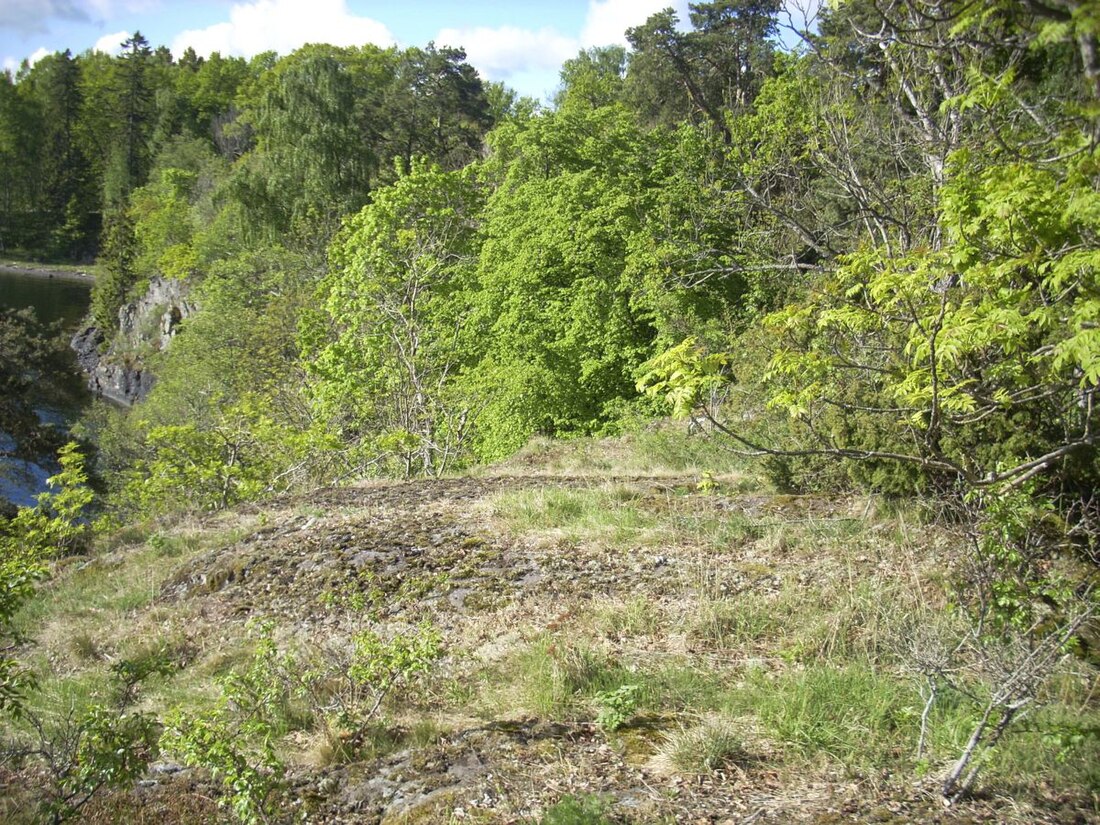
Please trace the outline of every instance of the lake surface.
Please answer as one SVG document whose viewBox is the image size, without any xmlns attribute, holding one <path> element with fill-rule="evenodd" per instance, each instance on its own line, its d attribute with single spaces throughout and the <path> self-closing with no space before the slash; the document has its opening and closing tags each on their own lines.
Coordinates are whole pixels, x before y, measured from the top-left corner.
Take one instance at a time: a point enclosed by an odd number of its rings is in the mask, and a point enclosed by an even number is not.
<svg viewBox="0 0 1100 825">
<path fill-rule="evenodd" d="M 90 281 L 9 272 L 0 268 L 0 305 L 17 309 L 32 307 L 40 320 L 47 323 L 59 322 L 67 338 L 76 331 L 88 310 L 90 299 Z M 42 391 L 42 398 L 35 408 L 41 420 L 65 429 L 76 420 L 90 400 L 81 375 L 74 371 L 46 376 Z M 46 488 L 45 480 L 58 470 L 51 457 L 45 456 L 38 462 L 27 462 L 0 457 L 0 496 L 19 505 L 33 504 L 37 494 Z M 0 430 L 0 448 L 8 448 L 11 443 L 7 434 Z"/>
</svg>

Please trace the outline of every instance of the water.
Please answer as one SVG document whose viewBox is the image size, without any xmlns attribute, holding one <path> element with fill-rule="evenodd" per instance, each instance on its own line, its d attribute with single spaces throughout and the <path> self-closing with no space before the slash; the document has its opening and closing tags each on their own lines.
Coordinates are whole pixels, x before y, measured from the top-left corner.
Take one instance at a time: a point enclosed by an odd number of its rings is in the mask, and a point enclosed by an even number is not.
<svg viewBox="0 0 1100 825">
<path fill-rule="evenodd" d="M 8 271 L 0 267 L 0 305 L 17 309 L 31 307 L 41 321 L 48 323 L 59 322 L 67 338 L 77 329 L 88 310 L 90 298 L 90 283 L 60 276 L 51 278 Z M 89 400 L 82 378 L 75 370 L 46 376 L 35 408 L 40 420 L 60 428 L 66 428 L 77 419 Z M 36 461 L 25 462 L 0 456 L 0 497 L 21 505 L 33 504 L 37 494 L 46 488 L 46 479 L 58 469 L 50 456 L 43 456 Z M 12 439 L 0 429 L 0 450 L 11 449 Z"/>
</svg>

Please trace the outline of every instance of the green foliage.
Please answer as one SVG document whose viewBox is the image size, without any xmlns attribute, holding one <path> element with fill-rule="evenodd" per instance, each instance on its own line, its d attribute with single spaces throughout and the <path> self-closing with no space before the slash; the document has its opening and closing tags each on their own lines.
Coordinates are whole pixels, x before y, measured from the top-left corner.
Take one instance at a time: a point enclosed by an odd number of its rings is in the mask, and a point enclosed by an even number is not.
<svg viewBox="0 0 1100 825">
<path fill-rule="evenodd" d="M 112 503 L 122 512 L 151 513 L 194 508 L 215 509 L 284 490 L 323 474 L 329 480 L 341 471 L 334 436 L 314 420 L 303 393 L 303 376 L 295 345 L 298 315 L 311 287 L 302 283 L 303 260 L 281 250 L 258 250 L 212 267 L 208 277 L 189 295 L 201 308 L 183 324 L 168 353 L 158 360 L 158 382 L 140 408 L 127 417 L 106 415 L 102 421 L 89 421 L 98 444 L 104 472 L 116 493 Z"/>
<path fill-rule="evenodd" d="M 258 744 L 246 744 L 243 731 L 231 723 L 224 714 L 213 714 L 202 717 L 192 717 L 177 712 L 166 719 L 160 746 L 183 759 L 187 764 L 205 768 L 221 781 L 226 792 L 226 803 L 239 822 L 251 824 L 267 822 L 280 805 L 285 768 L 276 753 L 270 737 L 260 734 Z"/>
<path fill-rule="evenodd" d="M 133 222 L 134 240 L 141 253 L 134 262 L 134 269 L 146 275 L 156 273 L 173 279 L 186 279 L 196 269 L 197 257 L 191 245 L 194 233 L 189 198 L 198 177 L 194 173 L 180 169 L 163 169 L 158 180 L 136 190 L 131 197 L 130 211 Z"/>
<path fill-rule="evenodd" d="M 13 626 L 12 621 L 18 610 L 33 597 L 36 583 L 45 576 L 45 567 L 34 558 L 14 553 L 5 537 L 0 564 L 0 638 L 6 650 L 21 638 Z M 27 692 L 35 685 L 33 674 L 21 665 L 19 661 L 7 652 L 0 656 L 0 712 L 17 716 L 21 713 Z"/>
<path fill-rule="evenodd" d="M 0 523 L 0 539 L 5 557 L 41 560 L 78 551 L 84 548 L 88 537 L 88 526 L 83 520 L 84 511 L 92 501 L 94 495 L 88 486 L 83 457 L 75 443 L 69 443 L 59 451 L 60 472 L 46 480 L 51 490 L 39 494 L 36 506 L 19 508 L 14 516 Z"/>
<path fill-rule="evenodd" d="M 99 270 L 91 294 L 91 313 L 96 326 L 107 335 L 117 330 L 119 325 L 118 311 L 129 298 L 131 290 L 137 282 L 138 275 L 134 267 L 138 252 L 131 217 L 124 210 L 114 210 L 107 216 L 104 227 Z"/>
<path fill-rule="evenodd" d="M 1009 629 L 1039 639 L 1064 617 L 1064 612 L 1077 609 L 1079 573 L 1070 557 L 1059 561 L 1052 548 L 1070 548 L 1069 526 L 1052 501 L 1036 494 L 1032 488 L 1017 491 L 986 494 L 974 497 L 980 517 L 977 525 L 972 565 L 959 589 L 959 600 L 973 615 L 975 620 L 994 638 Z"/>
<path fill-rule="evenodd" d="M 727 380 L 721 371 L 731 357 L 725 353 L 706 353 L 698 344 L 697 339 L 690 338 L 658 355 L 639 367 L 644 371 L 637 382 L 638 390 L 650 396 L 663 398 L 669 405 L 675 417 L 688 417 L 707 402 L 710 396 L 720 389 Z"/>
<path fill-rule="evenodd" d="M 279 490 L 280 475 L 307 456 L 311 446 L 310 434 L 300 432 L 266 414 L 262 397 L 248 396 L 223 409 L 215 420 L 203 426 L 196 424 L 170 424 L 150 427 L 145 434 L 144 453 L 124 474 L 125 481 L 117 502 L 127 512 L 151 514 L 187 509 L 206 510 L 222 509 L 238 502 L 252 500 Z"/>
<path fill-rule="evenodd" d="M 341 217 L 361 207 L 366 196 L 374 160 L 362 145 L 355 102 L 355 83 L 353 74 L 346 70 L 346 57 L 331 47 L 307 47 L 279 61 L 261 80 L 263 90 L 251 118 L 257 130 L 258 150 L 249 163 L 238 166 L 238 190 L 254 205 L 253 214 L 273 238 L 291 232 L 304 239 L 312 235 L 329 238 Z"/>
<path fill-rule="evenodd" d="M 597 693 L 594 698 L 599 707 L 595 723 L 603 730 L 607 732 L 613 732 L 625 726 L 630 720 L 637 709 L 640 686 L 636 684 L 624 684 L 614 690 Z"/>
<path fill-rule="evenodd" d="M 81 520 L 94 494 L 88 489 L 83 457 L 75 444 L 70 443 L 59 452 L 61 472 L 47 480 L 53 490 L 40 494 L 36 506 L 19 508 L 11 519 L 0 519 L 0 712 L 18 716 L 22 712 L 27 692 L 34 684 L 33 676 L 12 654 L 12 648 L 22 639 L 14 624 L 15 615 L 34 597 L 36 583 L 47 575 L 45 563 L 50 558 L 82 549 L 87 539 L 87 524 Z"/>
<path fill-rule="evenodd" d="M 452 173 L 418 162 L 393 185 L 378 192 L 373 202 L 350 220 L 330 251 L 333 273 L 321 284 L 320 297 L 326 311 L 307 320 L 302 337 L 314 380 L 311 389 L 319 413 L 341 431 L 345 440 L 359 446 L 363 464 L 382 462 L 402 471 L 438 474 L 466 458 L 470 404 L 454 383 L 469 359 L 468 344 L 461 332 L 471 313 L 469 292 L 476 246 L 474 218 L 481 206 L 480 191 L 469 173 Z"/>
<path fill-rule="evenodd" d="M 591 796 L 566 796 L 549 807 L 540 820 L 540 825 L 607 825 L 612 821 L 607 815 L 609 806 L 599 797 Z"/>
<path fill-rule="evenodd" d="M 176 710 L 167 717 L 161 742 L 162 749 L 177 755 L 187 764 L 204 768 L 221 781 L 226 795 L 220 803 L 227 806 L 242 823 L 264 823 L 281 805 L 284 788 L 285 767 L 276 750 L 277 739 L 284 733 L 290 698 L 279 676 L 278 668 L 294 665 L 276 649 L 272 636 L 273 624 L 259 624 L 259 640 L 248 670 L 231 674 L 222 681 L 222 692 L 217 704 L 208 712 L 197 714 Z"/>
<path fill-rule="evenodd" d="M 533 434 L 557 435 L 598 430 L 625 399 L 633 397 L 632 372 L 650 353 L 653 330 L 625 269 L 631 239 L 640 231 L 639 213 L 646 201 L 645 141 L 629 114 L 619 106 L 590 111 L 571 109 L 545 118 L 522 131 L 505 129 L 499 136 L 497 163 L 507 163 L 507 177 L 486 204 L 473 329 L 486 346 L 470 376 L 470 385 L 485 402 L 476 419 L 476 449 L 483 458 L 496 458 L 515 451 Z M 571 138 L 578 133 L 593 136 L 578 143 Z"/>
<path fill-rule="evenodd" d="M 441 654 L 438 631 L 426 623 L 412 631 L 383 637 L 371 629 L 361 630 L 326 652 L 315 649 L 283 650 L 276 644 L 274 622 L 264 621 L 252 624 L 258 641 L 249 667 L 222 679 L 222 694 L 215 708 L 201 715 L 176 711 L 167 720 L 161 746 L 193 765 L 206 768 L 222 781 L 228 805 L 239 820 L 248 823 L 263 822 L 283 805 L 285 766 L 278 753 L 278 740 L 290 730 L 315 725 L 323 731 L 333 751 L 344 756 L 356 753 L 363 745 L 384 700 L 395 690 L 411 688 Z"/>
<path fill-rule="evenodd" d="M 144 774 L 151 762 L 157 757 L 160 726 L 152 716 L 136 713 L 120 715 L 114 709 L 95 707 L 76 723 L 77 740 L 66 765 L 51 765 L 55 772 L 51 779 L 57 783 L 56 796 L 47 803 L 46 809 L 55 822 L 77 815 L 80 809 L 96 794 L 103 790 L 129 787 Z"/>
<path fill-rule="evenodd" d="M 768 38 L 774 34 L 779 5 L 775 0 L 742 0 L 738 2 L 702 2 L 690 6 L 690 30 L 683 31 L 675 12 L 670 8 L 653 15 L 642 25 L 629 30 L 626 35 L 633 49 L 627 80 L 632 100 L 650 122 L 669 124 L 697 115 L 721 131 L 726 129 L 723 113 L 728 110 L 739 110 L 750 104 L 760 84 L 769 71 L 774 47 Z"/>
<path fill-rule="evenodd" d="M 622 46 L 607 46 L 583 50 L 575 57 L 565 61 L 560 71 L 561 87 L 556 95 L 556 103 L 559 109 L 569 107 L 587 107 L 595 109 L 622 101 L 627 54 Z"/>
</svg>

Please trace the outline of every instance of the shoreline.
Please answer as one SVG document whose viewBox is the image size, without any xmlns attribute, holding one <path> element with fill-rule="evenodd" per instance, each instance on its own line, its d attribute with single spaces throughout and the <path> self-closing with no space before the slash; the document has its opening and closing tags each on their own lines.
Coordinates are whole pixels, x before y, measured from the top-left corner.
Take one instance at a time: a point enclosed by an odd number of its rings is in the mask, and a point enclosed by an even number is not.
<svg viewBox="0 0 1100 825">
<path fill-rule="evenodd" d="M 0 274 L 19 275 L 45 279 L 53 279 L 73 281 L 90 285 L 94 284 L 96 278 L 90 272 L 78 270 L 63 270 L 50 268 L 48 265 L 36 266 L 0 261 Z"/>
</svg>

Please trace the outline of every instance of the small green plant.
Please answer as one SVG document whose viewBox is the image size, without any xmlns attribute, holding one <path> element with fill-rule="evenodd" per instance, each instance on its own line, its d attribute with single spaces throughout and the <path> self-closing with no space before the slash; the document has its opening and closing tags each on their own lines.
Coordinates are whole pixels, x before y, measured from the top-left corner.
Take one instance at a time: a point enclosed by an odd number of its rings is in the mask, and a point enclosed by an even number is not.
<svg viewBox="0 0 1100 825">
<path fill-rule="evenodd" d="M 638 705 L 641 688 L 638 684 L 624 684 L 614 690 L 597 693 L 594 698 L 599 707 L 595 723 L 606 732 L 613 732 L 620 729 L 626 725 L 635 713 Z"/>
<path fill-rule="evenodd" d="M 275 640 L 275 624 L 267 620 L 250 624 L 258 640 L 249 668 L 224 678 L 220 700 L 210 712 L 196 715 L 177 711 L 170 715 L 162 745 L 191 765 L 206 768 L 223 782 L 228 806 L 242 823 L 264 822 L 283 802 L 285 767 L 276 750 L 276 742 L 290 730 L 313 726 L 321 727 L 333 757 L 345 757 L 356 752 L 379 733 L 372 727 L 386 697 L 399 687 L 411 687 L 441 654 L 438 631 L 426 623 L 412 631 L 385 637 L 370 629 L 358 631 L 346 643 L 317 651 L 281 650 Z"/>
<path fill-rule="evenodd" d="M 70 704 L 64 710 L 54 707 L 50 713 L 27 709 L 23 716 L 22 732 L 5 742 L 5 758 L 19 763 L 31 759 L 41 766 L 40 781 L 25 805 L 37 807 L 38 821 L 60 823 L 78 816 L 85 805 L 102 790 L 127 787 L 143 774 L 158 752 L 157 744 L 160 728 L 154 717 L 141 713 L 121 714 L 115 709 L 98 706 L 82 709 Z"/>
<path fill-rule="evenodd" d="M 259 639 L 248 670 L 228 675 L 222 682 L 222 693 L 215 707 L 205 713 L 191 714 L 178 709 L 168 715 L 160 745 L 191 766 L 204 768 L 221 781 L 226 794 L 221 803 L 229 808 L 241 823 L 265 823 L 282 802 L 285 768 L 275 749 L 275 740 L 285 732 L 289 705 L 286 675 L 295 671 L 296 664 L 289 655 L 280 653 L 274 642 L 274 624 L 266 621 L 251 624 Z"/>
<path fill-rule="evenodd" d="M 301 685 L 325 731 L 330 744 L 340 750 L 355 752 L 364 741 L 386 698 L 398 687 L 411 688 L 431 667 L 441 654 L 439 633 L 430 624 L 424 623 L 411 632 L 399 633 L 385 639 L 374 630 L 363 630 L 352 636 L 351 658 L 338 658 L 327 671 L 315 669 L 302 674 Z"/>
<path fill-rule="evenodd" d="M 167 644 L 162 643 L 154 647 L 140 651 L 133 656 L 118 660 L 109 669 L 118 682 L 116 700 L 119 707 L 126 707 L 135 701 L 140 685 L 153 676 L 169 675 L 177 669 L 177 665 L 173 658 L 171 650 Z"/>
<path fill-rule="evenodd" d="M 248 722 L 234 718 L 225 699 L 212 713 L 195 716 L 176 711 L 168 716 L 161 742 L 163 748 L 177 755 L 188 765 L 206 768 L 216 778 L 220 779 L 226 792 L 225 803 L 240 822 L 250 825 L 269 821 L 269 817 L 280 805 L 284 783 L 285 769 L 275 750 L 270 730 L 259 719 Z"/>
<path fill-rule="evenodd" d="M 88 712 L 79 722 L 77 744 L 70 764 L 57 774 L 60 793 L 49 806 L 55 821 L 73 816 L 101 789 L 126 787 L 141 776 L 158 753 L 159 725 L 153 717 L 140 713 L 121 715 L 109 708 L 97 707 Z"/>
<path fill-rule="evenodd" d="M 530 646 L 513 661 L 514 672 L 509 680 L 524 687 L 522 699 L 532 711 L 549 716 L 556 716 L 576 710 L 582 698 L 591 698 L 599 691 L 610 690 L 630 677 L 616 661 L 601 650 L 582 643 L 561 645 L 548 639 Z"/>
<path fill-rule="evenodd" d="M 607 816 L 608 806 L 603 800 L 595 796 L 574 796 L 570 795 L 563 798 L 547 809 L 540 821 L 540 825 L 610 825 L 611 821 Z"/>
</svg>

